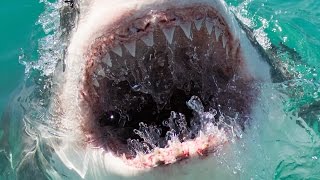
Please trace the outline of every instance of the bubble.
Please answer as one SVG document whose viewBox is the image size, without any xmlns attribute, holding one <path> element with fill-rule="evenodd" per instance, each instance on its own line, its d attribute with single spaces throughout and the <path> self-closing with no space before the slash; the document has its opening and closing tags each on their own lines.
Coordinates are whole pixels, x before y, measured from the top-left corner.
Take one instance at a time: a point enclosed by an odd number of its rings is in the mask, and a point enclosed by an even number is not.
<svg viewBox="0 0 320 180">
<path fill-rule="evenodd" d="M 166 133 L 166 137 L 165 138 L 167 141 L 175 139 L 176 134 L 175 130 L 171 129 L 173 130 L 171 130 Z"/>
<path fill-rule="evenodd" d="M 162 126 L 169 128 L 164 137 L 161 137 L 162 132 L 162 128 L 157 126 L 149 125 L 143 122 L 139 122 L 139 129 L 135 129 L 133 132 L 139 136 L 143 141 L 141 142 L 138 140 L 132 140 L 128 141 L 128 145 L 137 153 L 147 153 L 152 152 L 153 149 L 157 147 L 168 147 L 170 143 L 168 142 L 183 142 L 194 138 L 200 136 L 200 134 L 205 135 L 215 135 L 220 132 L 219 129 L 223 129 L 229 133 L 231 138 L 242 137 L 241 129 L 236 123 L 238 116 L 237 112 L 234 118 L 222 114 L 218 117 L 216 117 L 218 113 L 217 110 L 211 107 L 208 111 L 205 111 L 202 103 L 199 97 L 193 95 L 190 100 L 186 104 L 193 110 L 194 118 L 190 119 L 189 126 L 185 116 L 185 115 L 179 112 L 171 111 L 170 117 L 162 122 Z M 226 123 L 227 120 L 230 123 Z"/>
<path fill-rule="evenodd" d="M 191 109 L 199 113 L 203 112 L 204 111 L 204 107 L 202 103 L 200 98 L 196 96 L 192 96 L 190 100 L 187 102 L 187 106 Z"/>
</svg>

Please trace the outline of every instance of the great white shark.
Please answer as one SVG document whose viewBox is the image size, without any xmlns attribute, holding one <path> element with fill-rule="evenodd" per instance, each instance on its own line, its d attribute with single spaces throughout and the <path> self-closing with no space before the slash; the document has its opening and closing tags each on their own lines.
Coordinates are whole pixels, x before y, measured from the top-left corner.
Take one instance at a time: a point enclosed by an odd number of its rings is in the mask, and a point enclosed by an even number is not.
<svg viewBox="0 0 320 180">
<path fill-rule="evenodd" d="M 61 10 L 61 30 L 67 45 L 63 60 L 57 68 L 52 80 L 56 84 L 52 88 L 53 94 L 47 107 L 50 115 L 51 123 L 40 125 L 36 128 L 28 125 L 28 121 L 19 123 L 30 129 L 35 128 L 37 133 L 28 135 L 39 137 L 38 142 L 31 141 L 25 136 L 19 138 L 26 150 L 24 160 L 19 163 L 29 175 L 34 171 L 38 178 L 65 179 L 188 179 L 238 179 L 239 176 L 222 168 L 217 160 L 217 156 L 227 150 L 230 143 L 240 138 L 241 132 L 250 127 L 250 121 L 254 119 L 255 107 L 261 96 L 260 84 L 273 82 L 276 68 L 261 55 L 262 49 L 257 49 L 244 26 L 239 23 L 223 0 L 81 0 L 77 1 L 65 1 L 66 5 Z M 3 121 L 1 127 L 5 127 L 0 140 L 4 152 L 9 152 L 10 142 L 7 131 L 11 123 Z M 6 159 L 12 163 L 12 153 L 7 153 Z M 37 144 L 35 149 L 28 149 L 29 144 Z M 36 152 L 31 156 L 26 156 L 30 152 Z"/>
<path fill-rule="evenodd" d="M 251 107 L 259 93 L 254 83 L 271 81 L 270 69 L 267 63 L 262 60 L 223 1 L 218 0 L 188 1 L 171 0 L 165 1 L 112 1 L 98 0 L 78 2 L 80 12 L 75 30 L 72 34 L 65 61 L 66 67 L 62 86 L 59 90 L 59 106 L 63 112 L 60 122 L 62 127 L 70 130 L 66 139 L 53 146 L 57 154 L 64 163 L 85 178 L 85 168 L 94 167 L 91 173 L 97 173 L 96 177 L 134 177 L 138 179 L 162 178 L 185 179 L 193 179 L 201 175 L 201 178 L 212 178 L 212 168 L 203 171 L 201 167 L 215 167 L 214 152 L 229 141 L 223 128 L 215 129 L 211 124 L 199 125 L 200 130 L 193 127 L 198 125 L 193 121 L 186 103 L 190 98 L 197 96 L 203 103 L 205 112 L 211 107 L 219 110 L 219 115 L 239 116 L 238 122 L 242 128 L 250 113 Z M 185 115 L 184 128 L 189 132 L 178 132 L 177 122 L 168 127 L 154 128 L 160 127 L 165 119 L 174 111 Z M 171 129 L 179 137 L 177 141 L 168 140 L 167 134 Z M 106 172 L 96 171 L 97 165 L 105 168 Z M 133 140 L 139 133 L 141 144 Z M 84 166 L 87 159 L 89 164 L 95 161 L 94 165 Z M 136 151 L 141 146 L 138 152 L 132 152 L 132 145 Z M 211 128 L 206 133 L 204 128 Z M 139 130 L 133 134 L 134 129 Z"/>
</svg>

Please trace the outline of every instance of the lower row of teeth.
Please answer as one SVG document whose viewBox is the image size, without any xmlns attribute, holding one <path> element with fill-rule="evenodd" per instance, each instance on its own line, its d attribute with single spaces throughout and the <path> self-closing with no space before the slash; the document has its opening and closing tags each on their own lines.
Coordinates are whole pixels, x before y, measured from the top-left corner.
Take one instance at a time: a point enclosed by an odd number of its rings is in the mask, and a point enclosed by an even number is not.
<svg viewBox="0 0 320 180">
<path fill-rule="evenodd" d="M 241 129 L 236 125 L 237 117 L 230 118 L 232 117 L 220 115 L 217 119 L 217 112 L 215 109 L 211 109 L 207 112 L 205 112 L 201 100 L 197 96 L 193 96 L 187 103 L 188 107 L 193 110 L 196 116 L 191 122 L 190 128 L 187 127 L 187 123 L 183 114 L 174 112 L 171 112 L 171 117 L 167 120 L 163 121 L 163 125 L 169 127 L 170 130 L 166 133 L 165 142 L 168 142 L 164 148 L 160 148 L 161 136 L 160 138 L 161 129 L 155 126 L 149 126 L 141 121 L 139 129 L 135 129 L 134 131 L 144 141 L 140 141 L 136 139 L 128 139 L 128 146 L 137 156 L 133 159 L 126 161 L 131 165 L 143 168 L 150 167 L 155 167 L 162 164 L 170 164 L 182 159 L 195 156 L 204 156 L 209 151 L 214 151 L 226 142 L 232 140 L 236 137 L 241 137 Z M 225 118 L 229 118 L 229 124 L 225 123 Z M 197 137 L 193 139 L 190 137 Z M 125 156 L 122 157 L 127 160 Z"/>
</svg>

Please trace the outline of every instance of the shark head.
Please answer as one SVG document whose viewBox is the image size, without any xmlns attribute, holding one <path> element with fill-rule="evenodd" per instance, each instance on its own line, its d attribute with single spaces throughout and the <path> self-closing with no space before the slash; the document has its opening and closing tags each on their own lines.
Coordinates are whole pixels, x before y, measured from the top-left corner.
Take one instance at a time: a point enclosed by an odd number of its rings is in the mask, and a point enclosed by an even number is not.
<svg viewBox="0 0 320 180">
<path fill-rule="evenodd" d="M 119 0 L 82 0 L 72 5 L 79 11 L 75 27 L 70 33 L 70 42 L 66 55 L 64 72 L 58 76 L 60 86 L 56 89 L 57 95 L 51 106 L 56 110 L 56 123 L 61 131 L 59 138 L 48 138 L 47 142 L 52 146 L 59 160 L 83 178 L 92 179 L 106 178 L 115 179 L 171 179 L 194 179 L 199 176 L 203 179 L 211 179 L 221 173 L 218 169 L 219 164 L 214 160 L 216 155 L 227 147 L 230 140 L 237 137 L 235 130 L 242 131 L 250 120 L 251 110 L 260 92 L 256 84 L 270 80 L 269 66 L 261 59 L 223 0 L 133 0 L 129 1 Z"/>
</svg>

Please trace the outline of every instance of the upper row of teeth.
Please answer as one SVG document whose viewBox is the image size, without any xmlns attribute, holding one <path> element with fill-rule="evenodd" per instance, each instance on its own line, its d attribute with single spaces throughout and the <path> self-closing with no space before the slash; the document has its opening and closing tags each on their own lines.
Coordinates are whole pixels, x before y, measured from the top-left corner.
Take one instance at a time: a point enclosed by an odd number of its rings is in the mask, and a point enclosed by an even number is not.
<svg viewBox="0 0 320 180">
<path fill-rule="evenodd" d="M 222 39 L 221 37 L 223 47 L 226 48 L 227 40 L 226 36 L 222 27 L 215 22 L 210 19 L 201 19 L 199 20 L 195 20 L 194 23 L 196 30 L 200 30 L 204 23 L 207 31 L 209 35 L 212 35 L 213 31 L 216 41 L 218 41 L 220 36 L 222 35 Z M 175 30 L 177 26 L 173 26 L 171 27 L 167 27 L 161 28 L 161 29 L 164 34 L 166 39 L 169 44 L 172 44 Z M 182 29 L 186 37 L 192 40 L 191 27 L 192 29 L 192 22 L 182 22 L 184 23 L 179 23 L 180 28 Z M 136 56 L 136 40 L 132 40 L 132 41 L 124 43 L 122 43 L 129 53 L 134 57 Z M 153 32 L 149 32 L 149 33 L 145 35 L 140 38 L 147 46 L 152 47 L 154 44 L 154 37 Z M 123 52 L 122 48 L 119 42 L 113 44 L 113 46 L 110 50 L 122 58 Z M 110 55 L 107 53 L 102 60 L 102 62 L 103 62 L 110 67 L 112 66 Z"/>
</svg>

